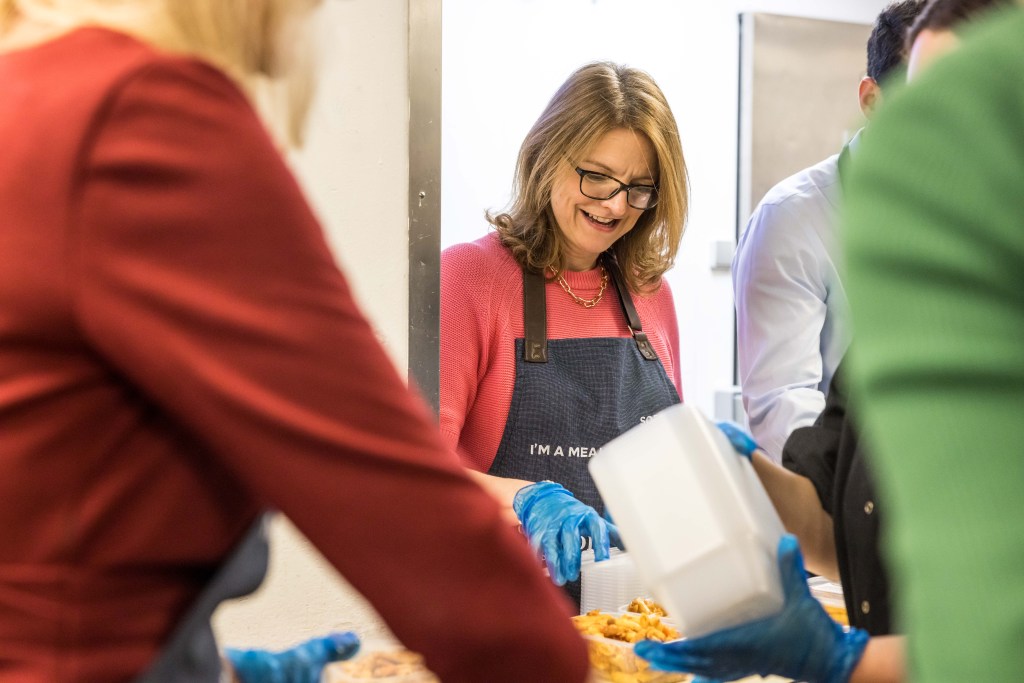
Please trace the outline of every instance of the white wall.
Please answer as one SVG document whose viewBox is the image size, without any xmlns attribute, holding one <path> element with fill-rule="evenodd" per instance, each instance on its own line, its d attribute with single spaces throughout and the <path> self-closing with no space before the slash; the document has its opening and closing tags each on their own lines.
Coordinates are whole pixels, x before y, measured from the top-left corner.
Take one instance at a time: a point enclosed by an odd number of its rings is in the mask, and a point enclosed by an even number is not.
<svg viewBox="0 0 1024 683">
<path fill-rule="evenodd" d="M 408 355 L 408 98 L 407 75 L 408 29 L 407 0 L 336 0 L 324 4 L 316 23 L 323 37 L 324 57 L 318 101 L 311 116 L 306 148 L 292 158 L 293 164 L 323 224 L 336 254 L 363 308 L 404 376 Z M 363 638 L 390 636 L 374 611 L 319 555 L 286 519 L 278 517 L 271 528 L 271 568 L 266 582 L 254 596 L 224 605 L 215 616 L 214 622 L 221 644 L 279 648 L 331 630 L 356 630 Z"/>
<path fill-rule="evenodd" d="M 710 2 L 664 0 L 445 0 L 443 11 L 442 245 L 476 239 L 487 230 L 481 212 L 506 205 L 519 143 L 556 89 L 575 68 L 593 59 L 610 59 L 646 70 L 659 82 L 676 115 L 691 178 L 691 215 L 675 268 L 668 275 L 677 303 L 681 332 L 681 369 L 685 398 L 711 416 L 715 391 L 733 384 L 733 315 L 731 281 L 727 271 L 711 272 L 711 251 L 714 241 L 733 241 L 736 222 L 737 97 L 738 89 L 738 14 L 747 10 L 827 19 L 870 23 L 888 0 L 714 0 Z M 850 96 L 855 99 L 857 82 L 850 83 Z"/>
</svg>

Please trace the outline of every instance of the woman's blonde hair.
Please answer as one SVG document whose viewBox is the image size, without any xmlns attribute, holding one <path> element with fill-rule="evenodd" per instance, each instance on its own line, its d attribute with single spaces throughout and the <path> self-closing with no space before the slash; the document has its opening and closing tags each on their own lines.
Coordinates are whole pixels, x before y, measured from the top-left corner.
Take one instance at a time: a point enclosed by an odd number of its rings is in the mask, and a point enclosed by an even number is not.
<svg viewBox="0 0 1024 683">
<path fill-rule="evenodd" d="M 312 100 L 313 62 L 306 50 L 312 41 L 299 39 L 298 33 L 312 8 L 319 4 L 319 0 L 0 0 L 0 37 L 8 32 L 20 17 L 61 30 L 87 25 L 100 25 L 134 35 L 163 50 L 197 56 L 218 66 L 242 84 L 267 110 L 273 123 L 286 130 L 286 136 L 294 142 L 301 141 L 302 124 Z"/>
<path fill-rule="evenodd" d="M 665 97 L 650 75 L 640 70 L 609 62 L 593 62 L 578 69 L 561 86 L 525 138 L 518 155 L 512 201 L 506 211 L 486 216 L 522 267 L 543 272 L 550 268 L 559 273 L 565 266 L 565 245 L 551 206 L 552 187 L 567 163 L 575 165 L 606 133 L 621 128 L 644 134 L 652 143 L 657 157 L 656 181 L 659 191 L 659 203 L 642 214 L 634 227 L 611 247 L 632 292 L 656 289 L 664 273 L 672 266 L 684 228 L 688 209 L 688 179 L 677 124 Z"/>
</svg>

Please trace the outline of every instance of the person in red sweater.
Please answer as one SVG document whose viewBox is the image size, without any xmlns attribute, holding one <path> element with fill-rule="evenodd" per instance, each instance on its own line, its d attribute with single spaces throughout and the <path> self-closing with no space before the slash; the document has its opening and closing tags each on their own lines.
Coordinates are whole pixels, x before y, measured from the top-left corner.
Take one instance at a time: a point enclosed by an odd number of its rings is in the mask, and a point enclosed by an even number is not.
<svg viewBox="0 0 1024 683">
<path fill-rule="evenodd" d="M 597 559 L 605 558 L 616 530 L 600 518 L 603 505 L 587 469 L 590 456 L 612 438 L 680 399 L 679 343 L 673 298 L 663 275 L 672 265 L 685 223 L 688 194 L 686 169 L 676 123 L 662 91 L 646 72 L 604 61 L 581 66 L 559 89 L 524 140 L 518 159 L 514 197 L 507 211 L 487 217 L 495 231 L 471 243 L 452 246 L 442 253 L 440 419 L 442 434 L 497 498 L 515 512 L 534 545 L 543 553 L 554 582 L 562 584 L 579 576 L 581 537 L 592 539 Z"/>
<path fill-rule="evenodd" d="M 428 666 L 446 682 L 581 681 L 587 676 L 586 646 L 571 624 L 569 604 L 550 583 L 491 497 L 473 482 L 433 425 L 425 405 L 407 389 L 356 304 L 309 206 L 239 82 L 247 74 L 283 72 L 286 55 L 273 49 L 287 22 L 316 3 L 306 0 L 82 0 L 58 5 L 45 0 L 0 0 L 0 136 L 5 141 L 0 167 L 0 525 L 0 682 L 109 683 L 132 680 L 211 683 L 221 674 L 220 656 L 208 619 L 219 601 L 257 586 L 267 563 L 259 519 L 268 507 L 282 511 L 374 606 L 405 645 L 424 654 Z M 350 654 L 352 641 L 331 644 Z"/>
</svg>

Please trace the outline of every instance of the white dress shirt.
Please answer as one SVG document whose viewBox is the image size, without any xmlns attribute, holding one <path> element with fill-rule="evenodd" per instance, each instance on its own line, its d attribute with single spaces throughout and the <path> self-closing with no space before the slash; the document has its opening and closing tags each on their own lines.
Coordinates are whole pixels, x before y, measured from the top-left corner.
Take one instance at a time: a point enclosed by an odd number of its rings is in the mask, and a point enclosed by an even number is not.
<svg viewBox="0 0 1024 683">
<path fill-rule="evenodd" d="M 738 360 L 742 396 L 752 435 L 775 461 L 780 463 L 783 445 L 793 429 L 812 424 L 824 407 L 825 397 L 832 376 L 849 343 L 847 299 L 838 271 L 837 239 L 838 209 L 841 192 L 837 154 L 778 183 L 769 191 L 755 209 L 739 241 L 732 264 L 732 270 L 737 316 Z"/>
</svg>

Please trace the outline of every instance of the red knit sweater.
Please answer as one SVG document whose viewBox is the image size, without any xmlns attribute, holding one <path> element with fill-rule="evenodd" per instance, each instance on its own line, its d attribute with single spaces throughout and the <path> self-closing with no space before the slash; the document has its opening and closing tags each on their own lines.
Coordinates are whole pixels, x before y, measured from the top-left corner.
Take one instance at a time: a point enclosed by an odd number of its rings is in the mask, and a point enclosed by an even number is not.
<svg viewBox="0 0 1024 683">
<path fill-rule="evenodd" d="M 225 75 L 201 62 L 163 55 L 123 35 L 93 27 L 0 59 L 0 359 L 0 682 L 98 683 L 130 680 L 149 662 L 222 558 L 265 506 L 281 509 L 377 609 L 403 643 L 423 654 L 445 682 L 582 681 L 587 668 L 585 647 L 569 622 L 567 606 L 491 498 L 472 482 L 400 379 L 356 305 L 306 202 L 245 97 Z"/>
<path fill-rule="evenodd" d="M 441 308 L 440 422 L 442 433 L 467 465 L 485 473 L 491 466 L 501 440 L 511 402 L 515 377 L 515 339 L 524 337 L 522 270 L 493 232 L 474 242 L 452 246 L 442 253 Z M 548 339 L 611 337 L 630 337 L 614 285 L 610 283 L 599 305 L 587 310 L 572 300 L 557 282 L 546 284 Z M 669 377 L 682 397 L 678 360 L 679 338 L 673 298 L 667 283 L 663 280 L 659 289 L 649 296 L 632 296 L 642 323 Z M 599 290 L 601 274 L 598 268 L 583 272 L 567 271 L 564 276 L 571 289 L 583 298 L 592 298 Z"/>
</svg>

